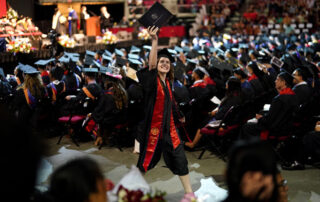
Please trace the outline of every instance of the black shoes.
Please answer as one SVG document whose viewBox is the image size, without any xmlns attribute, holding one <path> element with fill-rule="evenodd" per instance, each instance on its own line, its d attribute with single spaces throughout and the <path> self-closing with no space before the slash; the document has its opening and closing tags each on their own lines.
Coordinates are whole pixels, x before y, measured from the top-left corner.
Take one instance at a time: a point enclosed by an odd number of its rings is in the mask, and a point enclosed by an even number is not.
<svg viewBox="0 0 320 202">
<path fill-rule="evenodd" d="M 304 164 L 302 164 L 296 161 L 295 161 L 292 163 L 287 165 L 283 165 L 281 166 L 283 170 L 305 170 L 305 168 Z"/>
</svg>

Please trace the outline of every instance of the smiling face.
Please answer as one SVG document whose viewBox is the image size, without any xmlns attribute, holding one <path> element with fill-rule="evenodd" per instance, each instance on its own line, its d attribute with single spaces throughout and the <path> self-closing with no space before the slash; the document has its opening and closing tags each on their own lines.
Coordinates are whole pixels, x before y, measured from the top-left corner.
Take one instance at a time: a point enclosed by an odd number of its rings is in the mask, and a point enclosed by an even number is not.
<svg viewBox="0 0 320 202">
<path fill-rule="evenodd" d="M 165 57 L 160 57 L 157 67 L 158 72 L 161 73 L 167 73 L 171 70 L 170 69 L 171 64 L 169 59 Z"/>
</svg>

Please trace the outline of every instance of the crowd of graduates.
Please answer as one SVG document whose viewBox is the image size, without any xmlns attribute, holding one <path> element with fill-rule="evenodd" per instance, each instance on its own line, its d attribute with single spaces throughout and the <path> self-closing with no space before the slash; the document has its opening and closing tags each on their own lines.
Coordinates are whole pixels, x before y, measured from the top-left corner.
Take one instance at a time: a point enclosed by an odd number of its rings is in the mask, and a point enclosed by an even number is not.
<svg viewBox="0 0 320 202">
<path fill-rule="evenodd" d="M 172 84 L 175 103 L 179 109 L 175 116 L 181 137 L 185 142 L 185 147 L 194 148 L 203 136 L 213 135 L 225 136 L 232 133 L 232 139 L 245 139 L 254 135 L 263 140 L 273 139 L 277 142 L 294 136 L 300 140 L 296 154 L 291 154 L 289 169 L 303 169 L 306 157 L 319 157 L 319 134 L 314 132 L 319 113 L 319 67 L 320 57 L 319 34 L 286 36 L 258 36 L 253 40 L 246 36 L 216 36 L 210 39 L 183 40 L 180 46 L 170 47 L 168 51 L 174 59 L 174 67 L 169 76 Z M 83 58 L 80 54 L 64 52 L 55 58 L 38 61 L 34 64 L 19 64 L 14 71 L 14 75 L 1 73 L 1 102 L 7 104 L 12 113 L 20 120 L 29 124 L 36 130 L 45 129 L 59 135 L 64 132 L 56 130 L 65 116 L 71 123 L 75 117 L 80 117 L 79 128 L 85 132 L 77 135 L 95 138 L 95 145 L 102 145 L 112 138 L 117 139 L 119 128 L 125 131 L 126 144 L 132 145 L 139 132 L 144 119 L 142 111 L 146 109 L 143 100 L 144 92 L 135 73 L 147 69 L 150 46 L 145 45 L 141 47 L 132 46 L 128 48 L 115 49 L 113 53 L 108 50 L 87 51 Z M 222 122 L 224 126 L 217 132 L 213 124 Z M 264 109 L 264 104 L 270 104 L 270 109 Z"/>
</svg>

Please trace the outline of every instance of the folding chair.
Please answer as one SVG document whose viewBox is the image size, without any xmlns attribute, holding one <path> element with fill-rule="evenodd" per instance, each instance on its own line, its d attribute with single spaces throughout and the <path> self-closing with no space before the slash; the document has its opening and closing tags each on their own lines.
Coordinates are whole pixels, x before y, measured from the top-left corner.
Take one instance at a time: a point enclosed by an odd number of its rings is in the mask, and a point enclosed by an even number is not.
<svg viewBox="0 0 320 202">
<path fill-rule="evenodd" d="M 205 146 L 197 159 L 201 159 L 203 155 L 207 149 L 214 149 L 223 160 L 225 161 L 225 154 L 222 150 L 225 145 L 226 141 L 227 133 L 229 137 L 229 134 L 240 128 L 241 123 L 235 123 L 239 116 L 241 108 L 241 106 L 232 106 L 226 113 L 220 123 L 217 127 L 210 127 L 210 123 L 205 127 L 200 130 L 200 132 L 206 139 L 207 144 Z M 216 144 L 214 140 L 208 137 L 210 136 L 214 138 L 219 139 L 220 145 Z"/>
</svg>

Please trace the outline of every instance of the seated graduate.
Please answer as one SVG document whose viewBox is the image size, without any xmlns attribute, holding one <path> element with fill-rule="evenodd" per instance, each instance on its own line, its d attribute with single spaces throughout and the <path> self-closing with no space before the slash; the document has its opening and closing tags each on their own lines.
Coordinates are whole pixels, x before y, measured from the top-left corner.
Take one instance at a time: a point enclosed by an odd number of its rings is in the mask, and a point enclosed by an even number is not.
<svg viewBox="0 0 320 202">
<path fill-rule="evenodd" d="M 47 93 L 45 87 L 43 86 L 41 78 L 38 71 L 33 67 L 28 65 L 24 65 L 26 77 L 25 75 L 23 84 L 18 87 L 13 101 L 13 107 L 18 119 L 21 121 L 31 122 L 32 126 L 35 126 L 38 118 L 34 112 L 42 107 L 45 102 L 47 98 Z"/>
<path fill-rule="evenodd" d="M 259 69 L 258 65 L 254 62 L 249 62 L 249 63 L 247 66 L 247 70 L 250 76 L 249 76 L 248 80 L 250 84 L 254 91 L 254 95 L 257 96 L 258 96 L 264 93 L 265 91 L 264 87 L 262 83 L 264 72 Z"/>
<path fill-rule="evenodd" d="M 281 72 L 283 73 L 278 74 L 275 84 L 277 90 L 279 94 L 273 98 L 270 108 L 266 115 L 262 115 L 258 114 L 256 115 L 256 119 L 258 119 L 258 123 L 248 123 L 243 126 L 242 131 L 243 138 L 247 138 L 253 136 L 259 136 L 261 131 L 268 131 L 270 134 L 278 136 L 288 135 L 289 132 L 292 127 L 293 115 L 297 111 L 298 107 L 298 101 L 296 95 L 291 88 L 293 79 L 291 75 L 285 72 Z"/>
<path fill-rule="evenodd" d="M 142 70 L 137 73 L 138 79 L 142 86 L 144 95 L 144 106 L 145 106 L 143 123 L 141 126 L 141 130 L 140 137 L 138 139 L 140 143 L 140 153 L 138 163 L 138 167 L 142 172 L 146 172 L 151 169 L 154 168 L 159 161 L 162 153 L 166 164 L 174 175 L 178 175 L 186 193 L 192 193 L 192 189 L 189 176 L 188 164 L 182 143 L 178 134 L 173 114 L 177 111 L 172 92 L 173 68 L 172 63 L 174 60 L 167 49 L 162 49 L 157 53 L 158 39 L 157 34 L 158 28 L 153 26 L 148 28 L 148 32 L 152 39 L 152 47 L 149 56 L 149 67 Z"/>
<path fill-rule="evenodd" d="M 51 102 L 53 105 L 60 104 L 64 98 L 63 96 L 66 90 L 66 87 L 64 82 L 58 80 L 59 77 L 60 67 L 53 67 L 50 71 L 49 75 L 50 79 L 50 83 L 46 86 L 49 99 L 51 100 Z"/>
<path fill-rule="evenodd" d="M 189 88 L 191 103 L 191 116 L 190 123 L 188 128 L 189 134 L 194 134 L 192 135 L 193 137 L 197 129 L 201 128 L 206 124 L 207 114 L 208 109 L 206 109 L 208 101 L 210 100 L 209 95 L 210 92 L 206 84 L 203 79 L 205 74 L 205 72 L 204 68 L 203 68 L 198 67 L 193 70 L 192 75 L 192 80 L 194 81 L 193 85 Z M 188 119 L 187 122 L 189 122 Z"/>
<path fill-rule="evenodd" d="M 122 77 L 119 73 L 119 67 L 111 67 L 111 72 L 106 72 L 107 76 L 104 85 L 105 85 L 105 89 L 99 100 L 97 105 L 91 114 L 91 116 L 95 122 L 99 124 L 100 130 L 97 135 L 95 143 L 96 146 L 101 145 L 107 136 L 111 134 L 112 131 L 117 124 L 121 124 L 125 123 L 126 119 L 126 115 L 128 104 L 128 97 L 126 91 L 122 85 L 121 81 Z"/>
<path fill-rule="evenodd" d="M 252 87 L 248 80 L 247 81 L 248 75 L 240 68 L 238 68 L 233 71 L 235 77 L 239 79 L 241 83 L 241 90 L 243 94 L 243 97 L 248 100 L 252 98 L 253 98 L 254 94 L 253 88 Z"/>
<path fill-rule="evenodd" d="M 210 112 L 209 111 L 209 115 L 213 117 L 211 121 L 214 120 L 221 120 L 224 116 L 227 111 L 233 106 L 237 106 L 241 104 L 242 102 L 241 85 L 240 80 L 235 77 L 230 77 L 226 83 L 226 89 L 227 89 L 225 97 L 222 99 L 220 105 L 214 110 Z M 186 141 L 185 146 L 186 146 L 190 148 L 194 148 L 200 140 L 202 136 L 200 129 L 198 129 L 192 143 Z"/>
<path fill-rule="evenodd" d="M 303 70 L 299 68 L 298 68 L 292 73 L 293 79 L 294 77 L 293 81 L 294 85 L 292 89 L 295 93 L 296 94 L 298 99 L 299 105 L 303 104 L 310 100 L 312 94 L 312 90 L 308 84 L 307 85 L 306 79 L 307 79 Z"/>
<path fill-rule="evenodd" d="M 81 86 L 81 80 L 80 76 L 75 73 L 76 64 L 70 59 L 67 64 L 67 62 L 63 62 L 63 68 L 65 69 L 64 74 L 62 78 L 62 81 L 65 83 L 66 87 L 66 93 L 69 95 L 74 95 L 78 93 L 77 91 Z"/>
<path fill-rule="evenodd" d="M 75 107 L 79 106 L 78 104 L 82 105 L 83 103 L 84 108 L 87 108 L 81 113 L 87 114 L 91 113 L 94 110 L 98 103 L 99 98 L 100 98 L 103 93 L 101 88 L 97 83 L 95 79 L 97 72 L 98 74 L 98 69 L 96 68 L 84 68 L 83 73 L 84 71 L 86 86 L 82 88 L 75 98 L 73 98 L 69 95 L 65 97 L 67 101 L 72 99 L 76 104 Z"/>
</svg>

